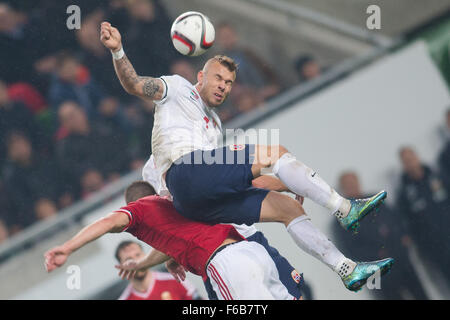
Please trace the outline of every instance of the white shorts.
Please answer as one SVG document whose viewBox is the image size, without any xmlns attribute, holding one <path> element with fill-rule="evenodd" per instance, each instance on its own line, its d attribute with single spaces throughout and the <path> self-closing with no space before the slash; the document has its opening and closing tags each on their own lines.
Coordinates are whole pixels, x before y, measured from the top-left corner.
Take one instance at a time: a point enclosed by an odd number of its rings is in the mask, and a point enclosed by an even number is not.
<svg viewBox="0 0 450 320">
<path fill-rule="evenodd" d="M 293 296 L 289 294 L 286 288 L 280 281 L 278 271 L 271 257 L 263 246 L 253 241 L 241 241 L 227 246 L 213 257 L 207 267 L 207 273 L 213 289 L 216 293 L 219 300 L 269 300 L 273 299 L 278 300 L 294 300 Z"/>
</svg>

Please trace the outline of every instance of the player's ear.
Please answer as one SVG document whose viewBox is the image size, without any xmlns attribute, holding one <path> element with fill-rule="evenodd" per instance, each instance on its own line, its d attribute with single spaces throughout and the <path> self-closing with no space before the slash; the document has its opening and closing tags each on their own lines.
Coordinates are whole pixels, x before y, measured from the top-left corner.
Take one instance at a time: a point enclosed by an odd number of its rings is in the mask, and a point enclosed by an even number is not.
<svg viewBox="0 0 450 320">
<path fill-rule="evenodd" d="M 201 85 L 203 81 L 204 74 L 203 70 L 200 70 L 197 74 L 197 82 Z"/>
</svg>

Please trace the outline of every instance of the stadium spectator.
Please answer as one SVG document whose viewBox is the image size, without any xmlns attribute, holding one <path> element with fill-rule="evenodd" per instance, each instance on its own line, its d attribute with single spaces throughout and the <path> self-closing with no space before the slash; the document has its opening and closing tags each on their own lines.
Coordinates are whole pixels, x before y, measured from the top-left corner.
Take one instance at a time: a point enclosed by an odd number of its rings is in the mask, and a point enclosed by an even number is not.
<svg viewBox="0 0 450 320">
<path fill-rule="evenodd" d="M 117 131 L 118 138 L 126 135 L 129 130 L 131 125 L 128 120 L 126 116 L 122 106 L 120 102 L 116 97 L 112 96 L 108 96 L 102 99 L 97 109 L 97 113 L 98 115 L 94 121 L 96 126 L 106 127 L 109 129 L 102 129 L 107 130 Z"/>
<path fill-rule="evenodd" d="M 151 146 L 152 130 L 154 120 L 153 116 L 154 104 L 152 101 L 146 101 L 140 100 L 128 105 L 126 109 L 126 116 L 132 127 L 129 148 L 131 152 L 131 156 L 132 160 L 131 169 L 142 168 L 145 162 L 148 159 L 152 152 Z"/>
<path fill-rule="evenodd" d="M 400 212 L 404 215 L 404 219 L 414 242 L 417 246 L 421 256 L 428 260 L 438 268 L 447 279 L 450 285 L 450 232 L 449 234 L 450 213 L 448 209 L 450 206 L 450 183 L 445 177 L 421 162 L 415 151 L 410 147 L 402 147 L 399 153 L 403 169 L 403 173 L 401 179 L 401 184 L 397 204 Z"/>
<path fill-rule="evenodd" d="M 171 64 L 170 69 L 170 74 L 177 74 L 183 77 L 193 84 L 197 83 L 197 73 L 194 67 L 188 60 L 184 59 L 177 59 Z"/>
<path fill-rule="evenodd" d="M 80 180 L 81 190 L 81 197 L 82 199 L 86 199 L 92 195 L 94 193 L 100 190 L 104 187 L 105 183 L 102 175 L 98 170 L 94 169 L 87 169 L 82 175 Z"/>
<path fill-rule="evenodd" d="M 200 298 L 195 287 L 187 280 L 181 283 L 177 282 L 172 274 L 147 270 L 141 270 L 136 272 L 135 276 L 130 281 L 130 283 L 118 299 L 123 300 L 191 300 Z M 133 241 L 123 241 L 118 246 L 116 250 L 115 256 L 118 262 L 122 264 L 129 259 L 136 260 L 145 256 L 145 254 L 140 244 Z"/>
<path fill-rule="evenodd" d="M 34 116 L 27 107 L 22 104 L 22 103 L 11 100 L 8 94 L 7 88 L 4 82 L 0 81 L 0 166 L 6 157 L 6 137 L 9 132 L 16 130 L 24 132 L 28 137 L 32 137 L 34 145 L 39 145 L 40 143 L 39 138 L 41 138 L 41 132 L 39 129 Z"/>
<path fill-rule="evenodd" d="M 111 63 L 111 53 L 102 44 L 99 40 L 99 25 L 105 18 L 105 12 L 101 9 L 97 9 L 88 15 L 83 17 L 81 28 L 76 33 L 78 43 L 81 49 L 79 55 L 81 61 L 95 77 L 104 92 L 117 95 L 123 98 L 128 98 L 127 94 L 122 88 L 119 81 L 116 76 L 114 69 Z"/>
<path fill-rule="evenodd" d="M 98 170 L 106 177 L 114 177 L 122 173 L 127 169 L 128 159 L 126 140 L 122 139 L 122 133 L 119 131 L 112 131 L 113 127 L 107 127 L 103 125 L 95 125 L 96 122 L 90 123 L 85 111 L 76 103 L 72 101 L 67 101 L 60 106 L 58 114 L 61 126 L 60 133 L 61 136 L 57 142 L 56 149 L 57 160 L 63 175 L 66 185 L 67 191 L 76 197 L 81 190 L 78 188 L 73 189 L 70 185 L 79 186 L 79 179 L 88 168 L 93 168 Z"/>
<path fill-rule="evenodd" d="M 14 214 L 10 221 L 12 230 L 16 231 L 28 226 L 33 223 L 39 218 L 35 209 L 35 204 L 44 199 L 52 203 L 56 196 L 57 186 L 54 165 L 50 159 L 38 159 L 34 154 L 31 142 L 23 133 L 17 132 L 13 132 L 8 135 L 7 142 L 8 155 L 7 161 L 3 169 L 4 184 L 8 186 L 6 191 L 8 199 L 11 205 L 11 209 Z M 41 187 L 45 184 L 45 188 Z"/>
<path fill-rule="evenodd" d="M 238 36 L 233 26 L 227 23 L 222 23 L 217 26 L 217 32 L 216 45 L 220 48 L 221 53 L 234 59 L 238 66 L 239 70 L 239 75 L 234 86 L 244 86 L 256 91 L 257 99 L 263 101 L 278 94 L 281 90 L 281 85 L 278 77 L 272 68 L 260 57 L 256 53 L 249 49 L 240 45 Z"/>
<path fill-rule="evenodd" d="M 97 107 L 103 97 L 103 94 L 100 87 L 92 77 L 92 75 L 88 69 L 84 66 L 71 54 L 67 52 L 62 52 L 57 55 L 56 71 L 53 75 L 48 95 L 49 102 L 54 110 L 56 111 L 58 106 L 63 102 L 69 100 L 73 100 L 83 107 L 86 113 L 91 119 L 95 117 Z"/>
<path fill-rule="evenodd" d="M 0 65 L 1 75 L 4 80 L 8 82 L 13 82 L 23 80 L 29 78 L 30 62 L 29 55 L 26 49 L 26 34 L 25 30 L 27 22 L 27 15 L 12 8 L 9 4 L 2 2 L 0 5 L 0 49 Z"/>
<path fill-rule="evenodd" d="M 41 198 L 35 203 L 34 210 L 38 219 L 40 220 L 44 220 L 57 215 L 58 209 L 56 203 L 46 198 Z"/>
<path fill-rule="evenodd" d="M 17 82 L 19 83 L 14 83 L 8 86 L 8 94 L 11 100 L 17 101 L 23 103 L 33 114 L 38 115 L 41 113 L 46 111 L 47 107 L 47 103 L 45 99 L 42 95 L 38 90 L 28 83 L 24 82 Z"/>
<path fill-rule="evenodd" d="M 171 43 L 167 38 L 170 33 L 172 20 L 167 14 L 163 6 L 160 5 L 159 1 L 149 0 L 125 0 L 125 7 L 127 11 L 127 18 L 122 17 L 121 23 L 119 24 L 127 35 L 127 40 L 124 39 L 124 47 L 128 56 L 133 63 L 134 68 L 139 71 L 139 74 L 151 76 L 163 74 L 168 74 L 170 66 L 177 54 Z M 155 50 L 155 44 L 157 44 L 157 50 Z"/>
<path fill-rule="evenodd" d="M 317 61 L 312 56 L 307 54 L 308 55 L 301 55 L 296 59 L 294 64 L 297 75 L 300 82 L 301 83 L 307 82 L 319 76 L 320 76 L 322 70 Z"/>
<path fill-rule="evenodd" d="M 372 215 L 365 221 L 361 224 L 359 232 L 355 235 L 350 233 L 342 228 L 337 222 L 333 224 L 333 232 L 342 246 L 348 253 L 362 259 L 379 259 L 387 255 L 395 258 L 396 262 L 396 266 L 391 271 L 392 275 L 389 280 L 381 283 L 381 290 L 371 290 L 375 297 L 382 299 L 426 299 L 427 297 L 413 266 L 408 256 L 408 245 L 407 236 L 402 228 L 401 216 L 384 204 L 376 215 Z M 351 171 L 341 173 L 339 180 L 339 188 L 342 195 L 347 198 L 355 199 L 368 197 L 362 191 L 359 179 L 356 173 Z"/>
</svg>

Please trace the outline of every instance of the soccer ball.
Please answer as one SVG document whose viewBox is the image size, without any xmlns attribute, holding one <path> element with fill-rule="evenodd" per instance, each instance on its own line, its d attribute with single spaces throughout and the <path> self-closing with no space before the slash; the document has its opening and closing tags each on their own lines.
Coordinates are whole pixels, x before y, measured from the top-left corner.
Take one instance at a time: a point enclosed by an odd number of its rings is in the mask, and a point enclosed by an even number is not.
<svg viewBox="0 0 450 320">
<path fill-rule="evenodd" d="M 201 13 L 193 11 L 189 11 L 182 14 L 176 18 L 171 27 L 171 38 L 174 46 L 177 51 L 184 55 L 191 56 L 197 56 L 202 54 L 213 45 L 215 37 L 215 29 L 208 17 Z"/>
</svg>

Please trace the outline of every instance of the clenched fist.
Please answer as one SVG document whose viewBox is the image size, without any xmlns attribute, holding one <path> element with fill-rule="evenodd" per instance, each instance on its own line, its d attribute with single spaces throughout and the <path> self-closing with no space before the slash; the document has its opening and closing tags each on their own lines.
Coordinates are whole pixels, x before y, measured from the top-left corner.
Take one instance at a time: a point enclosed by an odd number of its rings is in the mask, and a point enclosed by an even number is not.
<svg viewBox="0 0 450 320">
<path fill-rule="evenodd" d="M 111 50 L 113 52 L 119 51 L 120 50 L 122 46 L 121 41 L 121 36 L 117 28 L 113 27 L 109 22 L 102 22 L 101 25 L 100 35 L 100 39 L 104 46 Z"/>
</svg>

